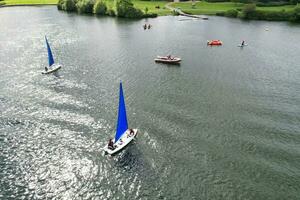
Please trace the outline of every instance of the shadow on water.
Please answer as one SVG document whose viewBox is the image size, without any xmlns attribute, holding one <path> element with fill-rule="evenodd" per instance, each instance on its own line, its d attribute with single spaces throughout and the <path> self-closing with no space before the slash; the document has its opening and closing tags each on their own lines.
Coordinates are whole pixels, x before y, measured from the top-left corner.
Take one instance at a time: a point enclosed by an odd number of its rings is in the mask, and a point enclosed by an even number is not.
<svg viewBox="0 0 300 200">
<path fill-rule="evenodd" d="M 159 65 L 163 67 L 163 66 L 170 67 L 179 68 L 181 65 L 181 63 L 174 63 L 170 64 L 160 63 L 156 63 Z"/>
<path fill-rule="evenodd" d="M 131 173 L 137 173 L 141 175 L 153 174 L 153 171 L 151 174 L 151 167 L 149 163 L 145 159 L 142 153 L 139 149 L 136 143 L 136 141 L 135 141 L 127 147 L 124 151 L 119 154 L 115 156 L 114 155 L 115 164 L 114 166 L 122 171 L 126 170 L 124 171 Z"/>
<path fill-rule="evenodd" d="M 56 71 L 52 74 L 56 77 L 59 78 L 61 78 L 61 76 L 59 72 L 60 71 Z"/>
<path fill-rule="evenodd" d="M 116 170 L 126 176 L 131 177 L 138 176 L 141 184 L 141 187 L 147 187 L 147 185 L 151 185 L 159 178 L 156 172 L 151 166 L 151 165 L 144 154 L 140 151 L 135 140 L 135 142 L 131 144 L 122 152 L 114 157 L 114 162 L 115 160 L 114 166 L 115 170 Z M 151 189 L 155 190 L 155 187 Z"/>
<path fill-rule="evenodd" d="M 118 168 L 134 171 L 137 166 L 141 166 L 143 165 L 143 161 L 141 155 L 140 157 L 141 153 L 136 146 L 136 141 L 135 141 L 132 143 L 125 149 L 119 154 L 113 156 L 113 157 L 116 162 L 115 161 L 115 166 Z"/>
</svg>

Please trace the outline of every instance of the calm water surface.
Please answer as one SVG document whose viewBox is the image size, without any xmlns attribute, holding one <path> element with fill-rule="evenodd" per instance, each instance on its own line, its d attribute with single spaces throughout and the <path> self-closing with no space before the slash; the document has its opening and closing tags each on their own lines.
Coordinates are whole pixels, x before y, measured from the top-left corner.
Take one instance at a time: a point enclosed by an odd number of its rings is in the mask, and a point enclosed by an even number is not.
<svg viewBox="0 0 300 200">
<path fill-rule="evenodd" d="M 146 32 L 142 28 L 145 20 L 131 21 L 112 18 L 101 18 L 58 12 L 56 7 L 17 7 L 0 9 L 0 188 L 0 199 L 223 199 L 264 199 L 300 199 L 300 46 L 300 26 L 285 23 L 259 22 L 254 21 L 248 22 L 233 19 L 212 17 L 207 21 L 192 20 L 180 21 L 181 17 L 160 17 L 148 20 L 154 27 Z M 123 81 L 130 127 L 139 129 L 140 133 L 137 141 L 120 154 L 112 158 L 103 155 L 101 149 L 114 134 L 118 102 L 118 82 Z M 56 61 L 64 66 L 58 76 L 42 76 L 41 72 L 47 63 L 47 54 L 43 35 L 48 36 Z M 152 59 L 156 56 L 170 53 L 181 56 L 183 61 L 180 67 L 155 64 Z M 221 39 L 225 45 L 216 48 L 206 47 L 206 41 L 210 39 Z M 236 47 L 243 38 L 250 45 L 242 49 Z"/>
</svg>

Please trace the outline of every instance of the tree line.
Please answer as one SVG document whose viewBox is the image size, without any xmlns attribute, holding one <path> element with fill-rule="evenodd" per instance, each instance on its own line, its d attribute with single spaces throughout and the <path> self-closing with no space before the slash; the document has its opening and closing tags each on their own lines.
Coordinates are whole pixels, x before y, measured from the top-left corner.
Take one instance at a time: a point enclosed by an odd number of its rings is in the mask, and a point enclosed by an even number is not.
<svg viewBox="0 0 300 200">
<path fill-rule="evenodd" d="M 155 17 L 158 15 L 154 13 L 148 13 L 148 10 L 145 9 L 145 12 L 135 7 L 131 0 L 115 0 L 114 4 L 114 8 L 112 8 L 108 6 L 106 1 L 104 0 L 59 0 L 57 6 L 59 10 L 63 10 L 69 12 L 74 12 L 90 14 L 102 15 L 115 16 L 125 18 L 136 18 Z"/>
<path fill-rule="evenodd" d="M 225 12 L 220 12 L 216 14 L 219 16 L 223 16 L 237 18 L 256 20 L 260 20 L 279 21 L 283 21 L 300 22 L 300 6 L 296 5 L 294 9 L 287 11 L 283 9 L 279 11 L 271 11 L 261 10 L 257 9 L 257 5 L 254 3 L 250 3 L 252 4 L 245 4 L 243 8 L 241 9 L 232 9 Z"/>
</svg>

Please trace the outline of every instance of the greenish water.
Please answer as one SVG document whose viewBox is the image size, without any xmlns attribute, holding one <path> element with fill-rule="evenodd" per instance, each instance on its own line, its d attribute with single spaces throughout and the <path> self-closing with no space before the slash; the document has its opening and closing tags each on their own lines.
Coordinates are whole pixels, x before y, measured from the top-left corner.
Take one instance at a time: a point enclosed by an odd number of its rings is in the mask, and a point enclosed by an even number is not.
<svg viewBox="0 0 300 200">
<path fill-rule="evenodd" d="M 299 53 L 300 27 L 286 23 L 250 22 L 214 17 L 206 21 L 193 20 L 179 21 L 180 17 L 162 17 L 147 20 L 154 26 L 151 30 L 143 31 L 144 20 L 132 21 L 82 16 L 57 11 L 56 7 L 45 7 L 17 7 L 0 9 L 0 112 L 0 199 L 229 199 L 264 199 L 300 199 L 300 58 Z M 122 79 L 126 99 L 128 118 L 130 127 L 139 129 L 140 133 L 136 142 L 120 154 L 112 158 L 103 155 L 101 149 L 114 134 L 118 102 L 118 83 Z M 58 77 L 40 75 L 47 62 L 47 54 L 44 39 L 45 33 L 49 39 L 56 61 L 64 65 Z M 153 63 L 155 55 L 164 55 L 169 53 L 181 56 L 183 60 L 181 66 L 170 66 Z M 206 46 L 206 40 L 219 39 L 225 43 L 222 47 L 211 48 Z M 242 49 L 236 47 L 243 38 L 250 45 Z"/>
</svg>

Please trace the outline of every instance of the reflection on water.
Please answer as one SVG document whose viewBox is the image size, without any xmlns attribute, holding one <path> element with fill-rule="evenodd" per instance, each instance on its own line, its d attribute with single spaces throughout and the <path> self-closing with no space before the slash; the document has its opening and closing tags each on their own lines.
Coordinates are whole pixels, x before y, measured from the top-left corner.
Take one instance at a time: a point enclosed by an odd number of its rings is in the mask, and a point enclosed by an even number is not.
<svg viewBox="0 0 300 200">
<path fill-rule="evenodd" d="M 300 87 L 299 48 L 300 26 L 283 23 L 259 22 L 247 22 L 233 19 L 212 17 L 207 21 L 197 20 L 184 20 L 180 17 L 162 17 L 146 20 L 154 26 L 146 32 L 140 27 L 146 22 L 102 17 L 82 16 L 57 11 L 56 7 L 25 7 L 1 8 L 0 57 L 0 199 L 214 199 L 297 199 L 300 191 L 299 165 L 300 119 Z M 138 139 L 124 151 L 113 157 L 105 156 L 101 150 L 109 138 L 114 135 L 118 102 L 118 85 L 122 79 L 130 127 L 139 129 Z M 50 40 L 54 59 L 64 67 L 57 74 L 46 76 L 40 74 L 47 64 L 47 53 L 43 39 L 46 34 Z M 156 55 L 176 54 L 184 59 L 179 67 L 153 63 Z M 219 39 L 225 43 L 221 48 L 207 47 L 206 40 Z M 249 45 L 243 49 L 236 46 L 244 39 Z M 281 38 L 289 38 L 288 43 Z"/>
</svg>

